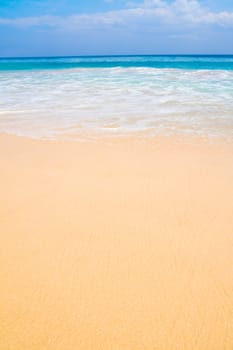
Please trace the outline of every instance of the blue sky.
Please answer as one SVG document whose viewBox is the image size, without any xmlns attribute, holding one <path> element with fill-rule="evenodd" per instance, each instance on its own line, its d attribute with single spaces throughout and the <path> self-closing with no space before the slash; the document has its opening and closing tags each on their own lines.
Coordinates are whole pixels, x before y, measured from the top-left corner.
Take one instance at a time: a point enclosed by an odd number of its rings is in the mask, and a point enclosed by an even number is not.
<svg viewBox="0 0 233 350">
<path fill-rule="evenodd" d="M 114 0 L 0 0 L 0 56 L 35 56 L 70 55 L 129 54 L 199 54 L 233 54 L 233 0 Z"/>
</svg>

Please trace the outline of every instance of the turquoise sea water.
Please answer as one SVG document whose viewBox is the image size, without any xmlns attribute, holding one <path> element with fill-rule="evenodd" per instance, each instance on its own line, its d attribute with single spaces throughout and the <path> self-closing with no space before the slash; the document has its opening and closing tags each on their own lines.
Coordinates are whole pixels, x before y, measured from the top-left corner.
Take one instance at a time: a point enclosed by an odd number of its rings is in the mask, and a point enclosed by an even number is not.
<svg viewBox="0 0 233 350">
<path fill-rule="evenodd" d="M 66 137 L 70 138 L 91 137 L 98 135 L 116 135 L 129 134 L 137 132 L 148 135 L 167 134 L 192 134 L 233 138 L 233 56 L 109 56 L 101 57 L 16 58 L 0 58 L 0 131 L 33 137 L 46 138 Z"/>
<path fill-rule="evenodd" d="M 233 55 L 210 56 L 186 55 L 175 55 L 161 56 L 98 56 L 76 57 L 57 57 L 25 58 L 0 58 L 0 71 L 9 70 L 7 71 L 16 70 L 64 69 L 69 68 L 113 68 L 117 67 L 128 68 L 142 67 L 153 68 L 163 68 L 188 69 L 233 70 Z"/>
</svg>

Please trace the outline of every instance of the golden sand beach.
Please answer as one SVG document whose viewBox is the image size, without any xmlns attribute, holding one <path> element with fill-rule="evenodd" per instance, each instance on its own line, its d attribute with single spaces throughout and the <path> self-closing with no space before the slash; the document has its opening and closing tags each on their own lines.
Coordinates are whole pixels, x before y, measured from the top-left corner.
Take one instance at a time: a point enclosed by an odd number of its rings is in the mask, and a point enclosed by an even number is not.
<svg viewBox="0 0 233 350">
<path fill-rule="evenodd" d="M 229 350 L 233 350 L 233 145 L 221 141 L 168 137 L 142 140 L 136 137 L 97 140 L 92 142 L 41 141 L 1 134 L 0 142 L 0 350 Z"/>
</svg>

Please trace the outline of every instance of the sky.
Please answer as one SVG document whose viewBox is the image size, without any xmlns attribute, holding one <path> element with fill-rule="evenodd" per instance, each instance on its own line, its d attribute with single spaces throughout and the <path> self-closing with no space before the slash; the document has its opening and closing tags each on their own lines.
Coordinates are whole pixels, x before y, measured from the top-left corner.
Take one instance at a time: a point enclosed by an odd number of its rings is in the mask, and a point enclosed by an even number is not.
<svg viewBox="0 0 233 350">
<path fill-rule="evenodd" d="M 233 0 L 85 0 L 0 0 L 0 57 L 51 56 L 96 55 L 146 54 L 233 54 Z"/>
</svg>

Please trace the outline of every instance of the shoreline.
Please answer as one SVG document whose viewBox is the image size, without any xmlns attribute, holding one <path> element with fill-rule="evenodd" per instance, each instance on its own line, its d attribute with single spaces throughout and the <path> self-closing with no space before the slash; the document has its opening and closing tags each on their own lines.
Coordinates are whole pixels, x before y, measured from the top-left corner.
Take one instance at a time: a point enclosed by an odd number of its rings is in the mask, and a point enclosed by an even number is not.
<svg viewBox="0 0 233 350">
<path fill-rule="evenodd" d="M 192 132 L 188 133 L 174 132 L 173 133 L 159 132 L 156 134 L 152 134 L 149 130 L 120 133 L 114 130 L 111 134 L 109 130 L 114 129 L 109 126 L 98 132 L 83 132 L 71 133 L 67 132 L 63 134 L 56 134 L 49 136 L 35 136 L 23 134 L 4 131 L 0 131 L 0 138 L 11 138 L 15 139 L 35 142 L 48 143 L 48 144 L 53 143 L 73 144 L 80 143 L 105 143 L 106 145 L 110 143 L 127 143 L 129 140 L 137 143 L 146 143 L 157 144 L 161 142 L 165 142 L 169 144 L 177 143 L 192 144 L 204 144 L 208 145 L 214 144 L 220 146 L 228 145 L 229 147 L 233 146 L 233 140 L 231 135 L 218 135 L 200 134 Z M 71 130 L 76 127 L 70 127 Z"/>
<path fill-rule="evenodd" d="M 135 137 L 77 142 L 39 140 L 0 134 L 0 274 L 1 278 L 0 303 L 0 349 L 19 350 L 57 349 L 68 350 L 111 350 L 115 349 L 128 350 L 171 350 L 190 349 L 231 350 L 233 346 L 233 295 L 233 216 L 233 143 L 192 137 L 163 137 L 142 139 Z"/>
</svg>

